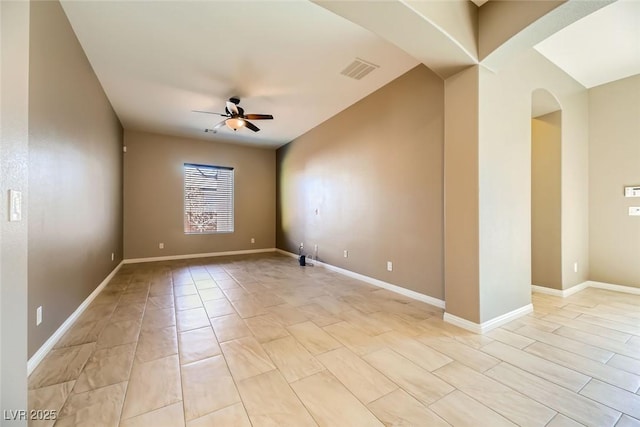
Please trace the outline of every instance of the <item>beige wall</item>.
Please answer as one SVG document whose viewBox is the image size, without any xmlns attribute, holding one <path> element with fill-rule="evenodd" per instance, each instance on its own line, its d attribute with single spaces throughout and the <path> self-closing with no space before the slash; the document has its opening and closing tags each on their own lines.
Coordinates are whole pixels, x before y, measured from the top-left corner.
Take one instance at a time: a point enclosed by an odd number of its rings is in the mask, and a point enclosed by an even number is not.
<svg viewBox="0 0 640 427">
<path fill-rule="evenodd" d="M 29 90 L 29 178 L 30 188 L 28 204 L 29 246 L 29 356 L 33 354 L 122 260 L 122 128 L 58 2 L 32 2 L 31 10 Z M 36 327 L 35 316 L 37 306 L 43 306 L 43 323 Z"/>
<path fill-rule="evenodd" d="M 275 247 L 275 151 L 265 149 L 132 131 L 125 131 L 125 143 L 127 150 L 124 160 L 124 237 L 125 259 L 271 248 Z M 184 163 L 235 167 L 234 186 L 235 232 L 220 234 L 185 235 L 184 230 Z M 164 243 L 164 249 L 159 249 L 159 243 Z M 250 243 L 251 237 L 255 238 L 255 244 Z"/>
<path fill-rule="evenodd" d="M 0 6 L 0 205 L 0 290 L 0 412 L 27 409 L 27 274 L 28 242 L 27 211 L 21 222 L 9 222 L 7 217 L 9 204 L 7 198 L 10 189 L 22 191 L 23 197 L 28 197 L 28 164 L 29 25 L 30 3 L 1 1 Z M 2 425 L 26 425 L 26 421 L 0 421 Z"/>
<path fill-rule="evenodd" d="M 532 245 L 531 249 L 532 257 L 532 284 L 562 290 L 561 248 L 561 111 L 555 112 L 533 118 L 531 124 L 531 221 Z"/>
<path fill-rule="evenodd" d="M 420 65 L 292 142 L 278 150 L 278 204 L 277 247 L 297 254 L 298 246 L 303 241 L 307 253 L 314 255 L 314 245 L 318 245 L 318 256 L 321 261 L 440 299 L 444 299 L 443 278 L 443 167 L 444 82 L 427 68 Z M 386 261 L 393 261 L 393 272 L 386 271 Z M 343 250 L 348 250 L 348 258 L 343 257 Z"/>
<path fill-rule="evenodd" d="M 446 309 L 447 313 L 478 323 L 480 322 L 479 259 L 479 173 L 478 168 L 479 66 L 474 66 L 447 79 L 445 83 L 445 134 L 444 159 L 444 193 L 445 197 L 444 218 L 444 255 Z"/>
<path fill-rule="evenodd" d="M 532 92 L 540 87 L 546 89 L 558 99 L 562 112 L 561 192 L 562 196 L 562 277 L 564 289 L 587 280 L 589 268 L 588 251 L 588 162 L 588 99 L 586 89 L 532 49 L 523 53 L 498 72 L 482 69 L 480 75 L 480 133 L 479 138 L 480 194 L 480 280 L 481 318 L 483 322 L 524 306 L 530 302 L 531 264 L 531 110 Z M 579 263 L 578 273 L 573 272 L 573 262 Z"/>
<path fill-rule="evenodd" d="M 640 198 L 625 198 L 622 191 L 625 186 L 640 185 L 640 76 L 634 76 L 594 88 L 589 91 L 589 105 L 590 174 L 589 181 L 590 240 L 591 280 L 627 286 L 640 287 L 640 217 L 628 217 L 628 206 L 640 206 Z"/>
</svg>

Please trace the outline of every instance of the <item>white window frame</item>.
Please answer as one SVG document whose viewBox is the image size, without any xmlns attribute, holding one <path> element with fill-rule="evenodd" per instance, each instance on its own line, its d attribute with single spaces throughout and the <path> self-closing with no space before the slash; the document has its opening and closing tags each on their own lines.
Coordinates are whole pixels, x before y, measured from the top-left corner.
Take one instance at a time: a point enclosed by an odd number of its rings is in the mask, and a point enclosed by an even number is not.
<svg viewBox="0 0 640 427">
<path fill-rule="evenodd" d="M 183 169 L 184 179 L 184 210 L 184 234 L 224 234 L 233 233 L 235 228 L 234 219 L 234 168 L 231 167 L 184 163 Z M 213 191 L 220 189 L 219 185 L 223 186 L 224 193 L 220 196 L 213 196 Z M 190 178 L 190 174 L 194 174 L 194 170 L 202 175 L 198 180 L 194 177 Z M 219 225 L 218 219 L 219 209 L 222 213 L 221 225 Z M 223 180 L 217 181 L 221 173 Z"/>
</svg>

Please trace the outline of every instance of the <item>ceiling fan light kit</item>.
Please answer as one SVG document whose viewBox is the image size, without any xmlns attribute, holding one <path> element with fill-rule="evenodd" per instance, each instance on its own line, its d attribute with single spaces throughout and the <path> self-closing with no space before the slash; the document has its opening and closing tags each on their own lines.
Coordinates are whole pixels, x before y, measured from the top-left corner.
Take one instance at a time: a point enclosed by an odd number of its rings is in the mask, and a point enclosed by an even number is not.
<svg viewBox="0 0 640 427">
<path fill-rule="evenodd" d="M 196 110 L 191 110 L 194 112 L 218 115 L 226 118 L 211 129 L 207 128 L 205 132 L 217 133 L 218 130 L 225 125 L 230 129 L 236 131 L 241 128 L 245 127 L 257 133 L 260 129 L 248 120 L 269 120 L 273 119 L 273 116 L 268 114 L 245 114 L 244 109 L 238 106 L 240 99 L 236 97 L 232 97 L 226 102 L 225 113 L 220 113 Z"/>
</svg>

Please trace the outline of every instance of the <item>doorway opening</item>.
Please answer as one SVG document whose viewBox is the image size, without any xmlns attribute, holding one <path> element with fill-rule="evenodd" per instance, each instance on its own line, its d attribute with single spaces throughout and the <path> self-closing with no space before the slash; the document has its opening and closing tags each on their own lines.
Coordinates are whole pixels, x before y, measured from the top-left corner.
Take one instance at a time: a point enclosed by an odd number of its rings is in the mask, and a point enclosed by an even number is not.
<svg viewBox="0 0 640 427">
<path fill-rule="evenodd" d="M 560 290 L 562 289 L 562 270 L 561 175 L 561 159 L 562 117 L 561 107 L 556 98 L 545 89 L 535 89 L 532 94 L 531 143 L 531 259 L 532 285 Z"/>
</svg>

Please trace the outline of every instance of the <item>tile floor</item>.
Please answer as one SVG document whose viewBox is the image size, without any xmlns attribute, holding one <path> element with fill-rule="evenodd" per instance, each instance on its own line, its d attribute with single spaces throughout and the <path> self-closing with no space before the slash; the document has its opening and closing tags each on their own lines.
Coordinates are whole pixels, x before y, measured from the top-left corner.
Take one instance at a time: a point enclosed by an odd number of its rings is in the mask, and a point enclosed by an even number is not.
<svg viewBox="0 0 640 427">
<path fill-rule="evenodd" d="M 442 322 L 442 310 L 318 267 L 299 268 L 294 259 L 271 254 L 125 265 L 28 379 L 30 408 L 58 410 L 57 426 L 340 426 L 505 426 L 640 426 L 640 296 L 590 289 L 564 299 L 534 293 L 535 312 L 484 335 L 476 335 Z M 30 424 L 53 425 L 53 421 Z"/>
</svg>

